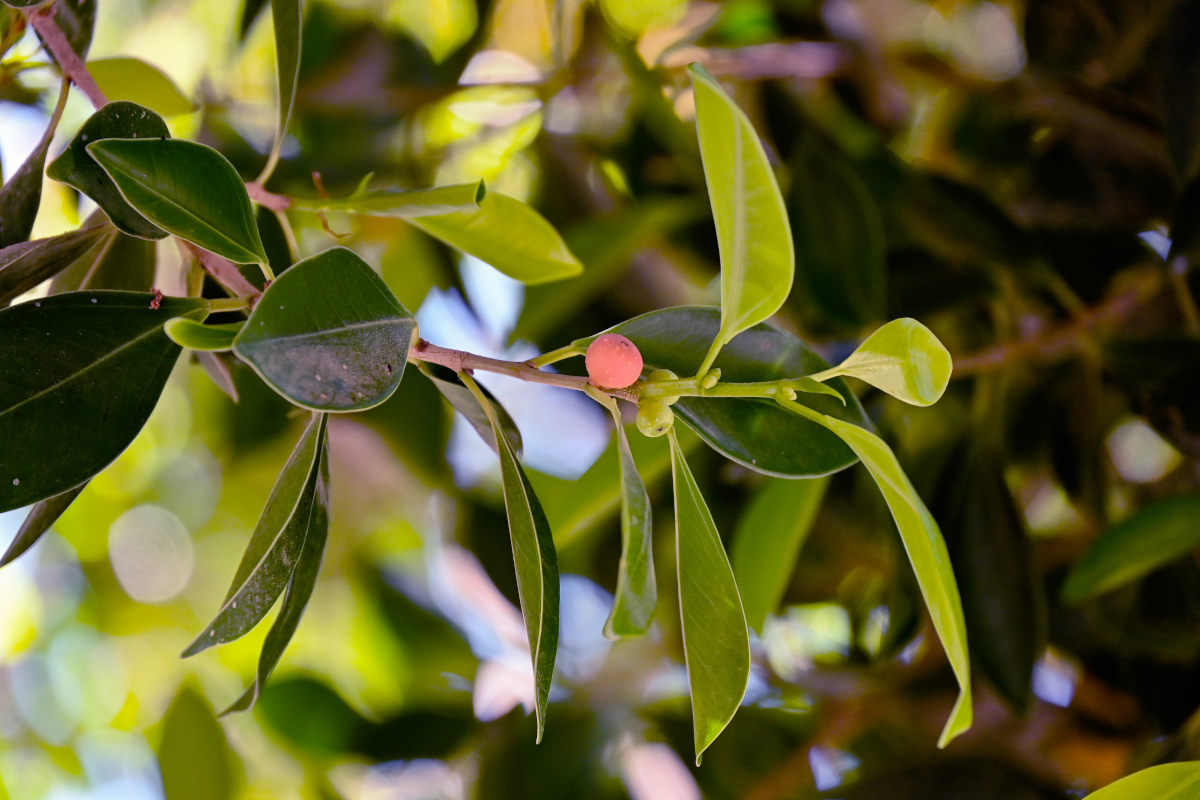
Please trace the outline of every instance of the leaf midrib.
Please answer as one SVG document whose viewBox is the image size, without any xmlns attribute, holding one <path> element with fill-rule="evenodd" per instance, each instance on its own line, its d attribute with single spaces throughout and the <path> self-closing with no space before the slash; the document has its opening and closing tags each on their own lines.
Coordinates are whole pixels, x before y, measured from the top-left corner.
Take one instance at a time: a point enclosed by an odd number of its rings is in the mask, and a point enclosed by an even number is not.
<svg viewBox="0 0 1200 800">
<path fill-rule="evenodd" d="M 292 334 L 277 335 L 268 333 L 260 338 L 255 338 L 252 334 L 258 333 L 248 326 L 243 329 L 248 335 L 245 340 L 239 335 L 234 344 L 235 348 L 259 345 L 278 342 L 305 341 L 322 336 L 358 330 L 364 330 L 376 327 L 383 327 L 399 323 L 414 323 L 411 317 L 396 316 L 359 322 L 337 327 Z"/>
</svg>

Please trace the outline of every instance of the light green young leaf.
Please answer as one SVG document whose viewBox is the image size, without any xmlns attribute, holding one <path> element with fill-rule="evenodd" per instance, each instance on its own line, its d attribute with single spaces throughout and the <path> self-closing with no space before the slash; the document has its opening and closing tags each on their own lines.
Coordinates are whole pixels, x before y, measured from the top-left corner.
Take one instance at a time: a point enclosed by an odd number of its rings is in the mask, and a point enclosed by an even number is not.
<svg viewBox="0 0 1200 800">
<path fill-rule="evenodd" d="M 1088 795 L 1084 800 L 1192 800 L 1200 794 L 1200 760 L 1157 765 L 1134 773 Z"/>
<path fill-rule="evenodd" d="M 168 139 L 108 139 L 89 143 L 85 149 L 112 178 L 126 201 L 143 216 L 159 227 L 235 263 L 265 263 L 267 259 L 245 187 L 233 166 L 218 152 L 200 143 Z"/>
<path fill-rule="evenodd" d="M 540 504 L 503 430 L 499 418 L 487 397 L 471 376 L 464 372 L 459 376 L 487 414 L 493 430 L 493 440 L 500 445 L 499 450 L 503 491 L 513 553 L 520 604 L 528 638 L 535 679 L 535 706 L 537 721 L 537 742 L 541 741 L 544 730 L 547 706 L 559 636 L 559 604 L 560 582 L 556 555 L 550 529 Z"/>
<path fill-rule="evenodd" d="M 962 603 L 944 539 L 935 521 L 920 498 L 888 445 L 876 435 L 854 424 L 821 414 L 793 401 L 780 401 L 786 408 L 823 425 L 841 438 L 858 456 L 877 484 L 892 514 L 938 635 L 959 685 L 960 693 L 939 740 L 940 748 L 971 727 L 973 715 L 971 695 L 969 658 Z"/>
<path fill-rule="evenodd" d="M 582 266 L 550 223 L 529 205 L 506 195 L 490 192 L 482 198 L 477 209 L 437 215 L 413 217 L 411 223 L 425 232 L 449 245 L 486 262 L 508 276 L 529 285 L 540 284 L 572 277 L 582 272 Z"/>
<path fill-rule="evenodd" d="M 772 316 L 788 296 L 793 280 L 795 259 L 791 231 L 783 199 L 761 142 L 748 118 L 700 64 L 690 65 L 696 103 L 696 123 L 703 165 L 716 227 L 721 262 L 722 314 L 720 330 L 698 372 L 704 372 L 710 367 L 721 347 L 740 332 Z"/>
<path fill-rule="evenodd" d="M 301 13 L 300 0 L 271 0 L 277 72 L 277 102 L 278 116 L 275 136 L 267 163 L 258 179 L 259 183 L 265 182 L 272 172 L 278 160 L 289 120 L 294 106 L 300 63 L 302 37 L 301 32 Z"/>
<path fill-rule="evenodd" d="M 1063 602 L 1075 604 L 1134 581 L 1157 568 L 1190 552 L 1200 545 L 1200 495 L 1191 494 L 1166 498 L 1145 506 L 1130 517 L 1107 529 L 1073 566 L 1062 588 Z"/>
<path fill-rule="evenodd" d="M 749 638 L 742 604 L 732 570 L 711 515 L 672 431 L 669 436 L 671 442 L 676 524 L 676 549 L 682 632 L 692 705 L 697 767 L 704 751 L 728 725 L 744 697 L 750 670 Z"/>
<path fill-rule="evenodd" d="M 919 322 L 910 318 L 900 318 L 883 325 L 864 341 L 854 353 L 841 364 L 823 373 L 821 377 L 842 376 L 855 377 L 905 402 L 918 406 L 928 406 L 940 399 L 949 381 L 953 368 L 951 356 L 945 347 L 931 331 Z"/>
<path fill-rule="evenodd" d="M 614 420 L 621 486 L 621 523 L 622 545 L 614 603 L 604 629 L 605 635 L 610 638 L 641 635 L 647 631 L 652 621 L 657 599 L 653 552 L 651 507 L 647 491 L 634 461 L 619 409 L 615 401 L 607 403 Z"/>
<path fill-rule="evenodd" d="M 832 397 L 838 400 L 842 405 L 846 405 L 846 400 L 835 388 L 813 378 L 806 376 L 792 381 L 791 385 L 796 391 L 805 393 L 816 394 L 821 394 Z"/>
<path fill-rule="evenodd" d="M 236 336 L 245 324 L 241 322 L 218 324 L 203 324 L 194 320 L 177 318 L 167 322 L 164 326 L 164 331 L 171 340 L 182 347 L 197 351 L 221 352 L 231 350 Z"/>
<path fill-rule="evenodd" d="M 471 213 L 478 209 L 487 194 L 484 181 L 474 183 L 453 185 L 416 190 L 385 190 L 370 192 L 355 192 L 345 198 L 331 199 L 296 199 L 293 204 L 295 208 L 318 211 L 339 211 L 367 215 L 410 219 L 421 217 L 444 215 L 460 212 Z"/>
<path fill-rule="evenodd" d="M 134 57 L 113 57 L 92 60 L 87 63 L 88 70 L 105 96 L 114 101 L 129 101 L 145 107 L 164 116 L 173 116 L 190 113 L 197 109 L 196 104 L 184 94 L 174 82 L 157 67 Z"/>
<path fill-rule="evenodd" d="M 0 568 L 11 562 L 28 550 L 61 516 L 87 485 L 86 481 L 80 485 L 60 494 L 45 499 L 34 505 L 7 549 L 0 558 Z"/>
<path fill-rule="evenodd" d="M 292 578 L 316 514 L 318 479 L 325 438 L 326 414 L 316 414 L 305 430 L 279 475 L 240 563 L 225 599 L 213 620 L 181 655 L 188 658 L 210 647 L 238 639 L 253 628 L 266 614 Z"/>
<path fill-rule="evenodd" d="M 740 589 L 748 624 L 761 633 L 767 616 L 778 607 L 793 571 L 794 565 L 824 496 L 828 477 L 804 480 L 771 479 L 757 494 L 739 521 L 732 543 L 732 562 L 735 579 Z"/>
</svg>

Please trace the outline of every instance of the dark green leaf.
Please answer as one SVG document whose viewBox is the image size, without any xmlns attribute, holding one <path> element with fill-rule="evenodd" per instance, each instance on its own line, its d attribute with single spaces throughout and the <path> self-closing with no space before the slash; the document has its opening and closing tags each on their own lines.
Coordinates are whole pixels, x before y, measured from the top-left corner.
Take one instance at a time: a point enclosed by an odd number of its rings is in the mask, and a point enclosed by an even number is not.
<svg viewBox="0 0 1200 800">
<path fill-rule="evenodd" d="M 85 149 L 113 179 L 125 200 L 150 221 L 167 231 L 236 263 L 266 263 L 266 257 L 246 190 L 234 167 L 216 150 L 194 142 L 166 139 L 148 140 L 110 139 L 87 144 Z"/>
<path fill-rule="evenodd" d="M 1200 495 L 1191 494 L 1166 498 L 1143 507 L 1130 517 L 1106 530 L 1075 564 L 1063 585 L 1062 594 L 1064 602 L 1073 604 L 1132 582 L 1161 566 L 1184 555 L 1200 545 Z"/>
<path fill-rule="evenodd" d="M 1200 790 L 1200 760 L 1157 765 L 1132 774 L 1088 795 L 1084 800 L 1180 800 L 1192 800 Z"/>
<path fill-rule="evenodd" d="M 127 235 L 106 224 L 106 233 L 93 247 L 53 278 L 50 289 L 51 294 L 84 289 L 114 289 L 134 291 L 145 291 L 153 287 L 157 255 L 155 241 Z M 87 224 L 103 224 L 105 219 L 103 212 L 97 210 L 89 217 Z"/>
<path fill-rule="evenodd" d="M 194 655 L 208 648 L 239 638 L 255 626 L 267 613 L 290 580 L 316 514 L 315 507 L 325 430 L 326 414 L 314 416 L 283 467 L 268 499 L 224 601 L 213 620 L 183 653 L 183 657 Z"/>
<path fill-rule="evenodd" d="M 535 680 L 537 731 L 536 740 L 540 742 L 544 731 L 547 706 L 559 638 L 559 575 L 556 555 L 550 529 L 542 509 L 490 403 L 474 380 L 464 373 L 461 377 L 487 414 L 493 430 L 493 440 L 501 445 L 499 449 L 502 483 L 521 608 L 528 638 Z"/>
<path fill-rule="evenodd" d="M 174 316 L 204 316 L 207 305 L 204 300 L 164 297 L 158 309 L 150 308 L 154 297 L 147 293 L 115 292 L 81 292 L 53 296 L 0 310 L 0 442 L 0 511 L 27 505 L 64 492 L 86 481 L 114 460 L 134 438 L 153 409 L 181 350 L 162 333 L 162 325 Z"/>
<path fill-rule="evenodd" d="M 467 420 L 480 436 L 493 450 L 498 452 L 488 414 L 477 401 L 469 389 L 456 379 L 452 380 L 439 376 L 436 371 L 436 367 L 425 362 L 419 362 L 418 367 L 450 405 Z M 486 388 L 480 387 L 487 396 L 498 417 L 502 429 L 512 448 L 518 455 L 522 452 L 523 444 L 519 429 L 505 409 Z"/>
<path fill-rule="evenodd" d="M 721 322 L 718 333 L 700 367 L 706 371 L 721 347 L 740 332 L 767 319 L 779 309 L 791 290 L 795 261 L 791 231 L 781 193 L 761 143 L 749 119 L 699 63 L 690 66 L 696 105 L 696 125 L 721 256 Z"/>
<path fill-rule="evenodd" d="M 672 461 L 676 524 L 676 550 L 682 633 L 692 704 L 695 749 L 697 767 L 704 751 L 729 724 L 745 694 L 750 668 L 750 647 L 745 615 L 734 576 L 714 522 L 675 438 L 671 433 Z"/>
<path fill-rule="evenodd" d="M 1179 3 L 1175 8 L 1164 28 L 1164 40 L 1162 45 L 1161 82 L 1161 97 L 1163 105 L 1163 118 L 1167 142 L 1181 186 L 1197 175 L 1200 158 L 1200 102 L 1195 88 L 1200 82 L 1200 52 L 1195 44 L 1200 34 L 1200 9 L 1193 3 Z"/>
<path fill-rule="evenodd" d="M 509 277 L 530 285 L 565 279 L 579 274 L 584 269 L 553 227 L 532 207 L 514 198 L 489 191 L 479 203 L 478 209 L 437 215 L 413 217 L 411 223 L 427 233 L 451 246 L 486 262 Z"/>
<path fill-rule="evenodd" d="M 176 84 L 158 68 L 140 59 L 131 57 L 112 57 L 89 61 L 87 67 L 94 80 L 105 96 L 111 100 L 130 101 L 164 116 L 174 116 L 188 113 L 198 110 L 196 104 L 184 94 Z M 114 136 L 110 138 L 130 138 L 119 136 Z"/>
<path fill-rule="evenodd" d="M 6 551 L 0 558 L 0 567 L 10 563 L 30 548 L 58 519 L 87 485 L 86 482 L 74 488 L 60 494 L 43 500 L 34 505 Z"/>
<path fill-rule="evenodd" d="M 416 323 L 368 264 L 347 248 L 335 247 L 296 263 L 266 289 L 234 344 L 234 352 L 285 398 L 298 405 L 320 411 L 352 411 L 370 408 L 386 400 L 399 386 Z"/>
<path fill-rule="evenodd" d="M 657 601 L 657 594 L 653 558 L 652 522 L 650 500 L 632 455 L 620 412 L 613 400 L 609 406 L 614 419 L 621 489 L 621 524 L 622 546 L 614 604 L 604 627 L 605 636 L 615 638 L 645 634 L 651 624 Z"/>
<path fill-rule="evenodd" d="M 828 481 L 824 478 L 793 481 L 772 480 L 756 494 L 748 509 L 741 516 L 733 537 L 732 558 L 733 571 L 740 590 L 748 624 L 761 634 L 767 616 L 777 609 L 786 589 L 798 556 L 822 501 Z"/>
<path fill-rule="evenodd" d="M 185 686 L 175 698 L 165 715 L 161 739 L 157 750 L 158 764 L 161 773 L 165 798 L 172 800 L 224 800 L 234 795 L 237 757 L 227 742 L 224 732 L 204 699 L 193 689 Z"/>
<path fill-rule="evenodd" d="M 389 190 L 370 192 L 356 192 L 347 197 L 330 200 L 295 200 L 295 207 L 303 209 L 338 211 L 368 215 L 410 219 L 418 217 L 445 215 L 458 212 L 474 213 L 487 194 L 485 184 L 481 181 L 476 183 L 451 185 L 420 190 L 399 191 Z"/>
<path fill-rule="evenodd" d="M 940 399 L 949 381 L 953 366 L 950 354 L 933 333 L 918 321 L 910 318 L 891 320 L 871 334 L 850 357 L 825 374 L 855 377 L 907 403 L 918 406 L 928 406 Z"/>
<path fill-rule="evenodd" d="M 65 268 L 85 253 L 111 229 L 104 224 L 80 229 L 53 237 L 14 244 L 0 250 L 0 306 L 6 305 L 19 295 L 35 287 Z"/>
<path fill-rule="evenodd" d="M 198 351 L 212 351 L 217 352 L 231 350 L 236 336 L 245 325 L 241 322 L 218 324 L 203 324 L 197 321 L 188 319 L 175 319 L 168 322 L 163 328 L 167 336 L 182 347 Z"/>
<path fill-rule="evenodd" d="M 324 550 L 328 529 L 329 478 L 327 436 L 324 432 L 324 414 L 321 418 L 322 436 L 318 442 L 319 464 L 313 485 L 309 518 L 301 549 L 285 593 L 280 611 L 266 637 L 260 657 L 254 682 L 222 715 L 252 708 L 294 634 L 314 589 Z"/>
<path fill-rule="evenodd" d="M 773 402 L 755 399 L 686 397 L 673 406 L 675 413 L 710 445 L 729 458 L 752 469 L 780 477 L 815 477 L 838 471 L 855 462 L 855 455 L 839 438 L 820 426 L 786 412 Z M 694 375 L 719 328 L 720 310 L 709 307 L 676 307 L 656 311 L 631 319 L 610 329 L 631 339 L 639 348 L 647 366 L 669 369 L 679 375 Z M 801 377 L 825 370 L 828 365 L 802 341 L 790 333 L 763 323 L 734 338 L 713 363 L 722 370 L 722 382 L 749 382 Z M 800 402 L 827 415 L 866 426 L 871 424 L 858 401 L 840 378 L 828 383 L 843 396 L 845 403 L 817 395 L 801 395 Z M 574 343 L 585 347 L 592 337 Z"/>
<path fill-rule="evenodd" d="M 269 175 L 278 159 L 294 104 L 299 73 L 301 54 L 301 13 L 300 0 L 271 0 L 277 73 L 277 101 L 278 117 L 274 141 L 263 176 Z"/>
<path fill-rule="evenodd" d="M 56 115 L 37 144 L 23 163 L 0 188 L 0 249 L 28 240 L 39 209 L 45 160 L 58 120 Z"/>
<path fill-rule="evenodd" d="M 89 117 L 63 153 L 51 163 L 47 171 L 49 177 L 71 185 L 95 201 L 117 228 L 128 234 L 142 238 L 163 238 L 167 233 L 137 212 L 124 198 L 112 179 L 92 157 L 86 149 L 89 144 L 106 139 L 159 139 L 170 136 L 166 124 L 157 114 L 135 103 L 119 101 L 109 103 Z"/>
</svg>

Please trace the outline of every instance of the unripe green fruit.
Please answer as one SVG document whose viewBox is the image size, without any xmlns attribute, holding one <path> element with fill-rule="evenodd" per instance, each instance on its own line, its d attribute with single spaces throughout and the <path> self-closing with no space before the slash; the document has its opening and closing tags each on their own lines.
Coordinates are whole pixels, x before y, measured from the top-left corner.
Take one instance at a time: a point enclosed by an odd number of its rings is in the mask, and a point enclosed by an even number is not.
<svg viewBox="0 0 1200 800">
<path fill-rule="evenodd" d="M 643 360 L 640 352 L 631 340 L 618 334 L 609 334 L 600 335 L 589 345 L 585 357 L 586 369 L 592 384 L 599 387 L 614 389 L 627 388 L 639 379 L 643 365 Z"/>
<path fill-rule="evenodd" d="M 652 438 L 659 437 L 667 433 L 673 425 L 674 414 L 666 403 L 657 399 L 644 399 L 640 401 L 636 418 L 636 424 L 640 432 L 644 435 Z"/>
<path fill-rule="evenodd" d="M 665 369 L 655 369 L 646 378 L 647 383 L 674 381 L 678 380 L 678 376 L 672 371 Z M 670 395 L 654 398 L 664 403 L 668 406 L 672 405 L 680 399 L 678 395 Z"/>
</svg>

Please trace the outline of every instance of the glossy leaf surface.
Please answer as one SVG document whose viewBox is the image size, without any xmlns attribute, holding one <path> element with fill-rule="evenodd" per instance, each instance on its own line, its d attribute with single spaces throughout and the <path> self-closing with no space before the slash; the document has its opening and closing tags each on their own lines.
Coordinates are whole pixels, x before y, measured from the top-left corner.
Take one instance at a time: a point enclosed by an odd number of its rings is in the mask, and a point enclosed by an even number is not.
<svg viewBox="0 0 1200 800">
<path fill-rule="evenodd" d="M 142 238 L 161 238 L 167 235 L 165 231 L 152 223 L 134 209 L 123 197 L 115 182 L 86 149 L 89 144 L 105 139 L 159 139 L 170 135 L 164 120 L 152 111 L 133 102 L 119 101 L 109 103 L 94 113 L 83 125 L 62 154 L 51 163 L 47 171 L 49 177 L 71 185 L 92 199 L 108 217 L 116 228 L 128 234 Z"/>
<path fill-rule="evenodd" d="M 735 461 L 757 471 L 781 477 L 814 477 L 838 471 L 855 462 L 854 453 L 837 437 L 821 426 L 787 412 L 771 401 L 754 399 L 685 397 L 672 407 L 676 414 L 716 450 Z M 637 345 L 648 367 L 667 368 L 679 375 L 694 375 L 719 327 L 720 310 L 709 307 L 674 307 L 651 312 L 615 326 L 611 331 L 625 335 Z M 802 341 L 790 333 L 762 323 L 742 333 L 724 348 L 713 364 L 722 370 L 721 382 L 751 382 L 800 377 L 822 371 L 828 365 Z M 841 379 L 827 383 L 841 394 L 845 402 L 815 394 L 801 394 L 797 401 L 824 414 L 866 426 L 871 425 L 860 404 Z M 592 337 L 575 342 L 585 347 Z"/>
<path fill-rule="evenodd" d="M 732 570 L 711 515 L 673 434 L 671 438 L 676 525 L 676 548 L 681 624 L 691 698 L 697 766 L 704 751 L 726 727 L 738 709 L 746 690 L 750 667 L 749 640 L 745 616 Z"/>
<path fill-rule="evenodd" d="M 301 549 L 289 582 L 279 612 L 266 636 L 253 683 L 222 715 L 251 709 L 257 701 L 270 675 L 278 664 L 297 627 L 311 597 L 320 568 L 328 531 L 329 477 L 327 435 L 323 434 L 318 443 L 319 463 L 313 486 L 310 516 Z M 320 423 L 324 432 L 324 421 Z"/>
<path fill-rule="evenodd" d="M 505 508 L 507 515 L 521 609 L 530 649 L 535 685 L 535 703 L 537 722 L 537 742 L 542 738 L 559 637 L 560 578 L 552 536 L 542 508 L 500 424 L 499 418 L 474 380 L 464 374 L 464 382 L 487 413 L 493 429 L 493 441 L 498 443 Z"/>
<path fill-rule="evenodd" d="M 1063 585 L 1062 595 L 1065 602 L 1076 603 L 1135 581 L 1157 568 L 1185 555 L 1200 544 L 1200 495 L 1191 494 L 1167 498 L 1145 506 L 1132 516 L 1106 530 L 1075 564 Z"/>
<path fill-rule="evenodd" d="M 795 481 L 772 480 L 758 492 L 740 519 L 732 541 L 732 565 L 736 581 L 739 586 L 748 624 L 761 634 L 767 616 L 777 609 L 786 589 L 798 556 L 818 511 L 828 483 L 826 478 Z"/>
<path fill-rule="evenodd" d="M 162 116 L 174 116 L 194 112 L 198 106 L 165 74 L 157 67 L 140 59 L 131 57 L 111 57 L 89 61 L 87 67 L 96 83 L 108 99 L 118 101 L 128 101 L 145 107 Z"/>
<path fill-rule="evenodd" d="M 234 352 L 249 364 L 274 389 L 294 404 L 320 411 L 352 411 L 370 408 L 386 400 L 399 386 L 416 323 L 370 266 L 352 251 L 337 246 L 296 263 L 266 289 L 234 345 Z"/>
<path fill-rule="evenodd" d="M 439 376 L 436 367 L 425 362 L 420 362 L 418 367 L 450 405 L 467 420 L 480 436 L 493 450 L 498 452 L 489 416 L 468 388 L 456 379 L 452 380 Z M 523 444 L 520 432 L 515 422 L 493 395 L 481 386 L 481 390 L 486 394 L 512 449 L 519 455 L 522 451 Z"/>
<path fill-rule="evenodd" d="M 609 406 L 614 418 L 621 490 L 620 521 L 622 547 L 613 607 L 605 624 L 604 633 L 610 638 L 641 635 L 647 631 L 652 621 L 657 601 L 657 591 L 653 561 L 653 551 L 651 506 L 647 491 L 634 461 L 619 409 L 614 402 Z"/>
<path fill-rule="evenodd" d="M 290 581 L 317 514 L 316 509 L 320 466 L 325 440 L 326 414 L 314 416 L 283 467 L 263 510 L 225 599 L 213 620 L 182 654 L 185 658 L 211 647 L 240 638 L 263 618 Z"/>
<path fill-rule="evenodd" d="M 0 567 L 10 563 L 29 549 L 55 523 L 87 485 L 86 482 L 61 494 L 50 497 L 36 503 L 27 516 L 10 545 L 0 558 Z"/>
<path fill-rule="evenodd" d="M 1190 800 L 1200 794 L 1200 760 L 1156 765 L 1134 773 L 1088 795 L 1085 800 L 1174 800 Z"/>
<path fill-rule="evenodd" d="M 791 290 L 795 263 L 791 230 L 781 193 L 761 143 L 750 121 L 718 84 L 700 65 L 690 66 L 696 106 L 696 125 L 721 256 L 721 326 L 703 367 L 707 366 L 720 348 L 740 332 L 770 317 L 782 304 Z"/>
<path fill-rule="evenodd" d="M 953 369 L 951 355 L 933 333 L 918 321 L 910 318 L 891 320 L 871 334 L 849 358 L 832 370 L 833 374 L 858 378 L 903 401 L 918 406 L 927 406 L 934 403 L 943 395 Z"/>
<path fill-rule="evenodd" d="M 515 198 L 489 191 L 479 203 L 478 209 L 438 215 L 414 217 L 411 222 L 426 233 L 463 252 L 481 259 L 511 278 L 532 285 L 569 278 L 582 272 L 582 266 L 550 223 L 532 207 Z"/>
<path fill-rule="evenodd" d="M 344 198 L 328 200 L 309 199 L 296 201 L 296 207 L 305 209 L 339 211 L 368 215 L 409 219 L 417 217 L 444 215 L 459 212 L 471 213 L 478 208 L 487 193 L 484 182 L 462 184 L 407 191 L 386 190 L 356 193 Z"/>
<path fill-rule="evenodd" d="M 16 297 L 50 278 L 86 253 L 110 229 L 105 224 L 83 228 L 53 237 L 14 244 L 0 250 L 0 306 L 6 305 Z"/>
<path fill-rule="evenodd" d="M 158 309 L 151 309 L 152 294 L 127 292 L 82 292 L 54 296 L 0 310 L 0 442 L 0 511 L 27 505 L 62 493 L 86 481 L 114 460 L 139 432 L 154 407 L 180 351 L 160 330 L 166 321 L 177 316 L 203 316 L 207 303 L 198 299 L 164 298 Z"/>
<path fill-rule="evenodd" d="M 189 319 L 173 319 L 164 326 L 164 331 L 171 340 L 182 347 L 198 351 L 210 351 L 217 352 L 231 350 L 236 336 L 244 326 L 244 323 L 205 324 Z"/>
<path fill-rule="evenodd" d="M 235 169 L 220 153 L 202 144 L 179 140 L 144 140 L 110 139 L 87 144 L 85 149 L 113 179 L 125 200 L 142 215 L 159 227 L 235 263 L 263 263 L 267 261 L 246 190 Z"/>
</svg>

